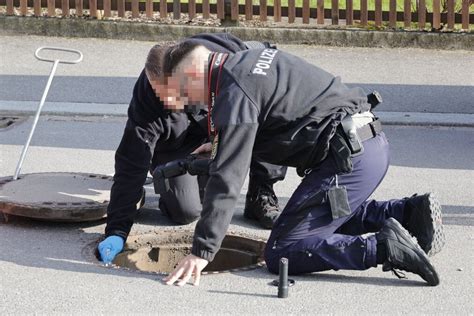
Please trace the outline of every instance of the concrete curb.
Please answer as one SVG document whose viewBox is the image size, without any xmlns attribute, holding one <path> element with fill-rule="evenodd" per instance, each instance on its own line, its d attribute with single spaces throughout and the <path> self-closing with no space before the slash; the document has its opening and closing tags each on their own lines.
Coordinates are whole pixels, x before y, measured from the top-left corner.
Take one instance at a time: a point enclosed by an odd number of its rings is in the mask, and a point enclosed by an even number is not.
<svg viewBox="0 0 474 316">
<path fill-rule="evenodd" d="M 382 121 L 386 125 L 434 126 L 457 127 L 474 127 L 474 114 L 440 113 L 401 112 L 376 112 L 376 114 Z M 108 104 L 86 103 L 48 102 L 46 102 L 42 111 L 42 115 L 75 116 L 100 116 L 127 117 L 128 104 Z M 34 101 L 0 101 L 0 115 L 34 115 L 38 106 L 38 102 Z"/>
<path fill-rule="evenodd" d="M 7 35 L 16 35 L 20 34 L 67 37 L 86 37 L 131 40 L 156 41 L 169 41 L 203 32 L 226 32 L 231 33 L 245 40 L 253 40 L 268 41 L 276 43 L 363 47 L 403 47 L 435 49 L 453 49 L 474 50 L 474 33 L 453 33 L 441 32 L 437 33 L 413 31 L 374 31 L 355 29 L 351 30 L 310 28 L 289 28 L 211 27 L 176 25 L 123 21 L 90 20 L 77 18 L 47 18 L 0 16 L 0 34 Z"/>
<path fill-rule="evenodd" d="M 68 116 L 119 116 L 127 117 L 128 104 L 113 104 L 91 103 L 54 102 L 45 102 L 41 114 L 49 115 Z M 11 115 L 34 115 L 36 112 L 40 101 L 0 101 L 0 113 Z"/>
</svg>

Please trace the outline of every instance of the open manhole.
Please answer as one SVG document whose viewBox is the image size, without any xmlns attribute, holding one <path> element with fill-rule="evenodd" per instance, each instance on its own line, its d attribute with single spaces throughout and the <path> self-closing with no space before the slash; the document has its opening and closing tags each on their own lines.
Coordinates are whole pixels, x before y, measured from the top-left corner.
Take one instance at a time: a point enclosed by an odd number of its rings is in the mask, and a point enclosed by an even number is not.
<svg viewBox="0 0 474 316">
<path fill-rule="evenodd" d="M 0 178 L 0 212 L 7 214 L 49 221 L 72 222 L 81 222 L 97 220 L 105 217 L 113 179 L 109 176 L 96 174 L 50 172 L 52 173 L 40 173 L 22 174 L 16 181 L 11 177 Z"/>
<path fill-rule="evenodd" d="M 5 129 L 10 127 L 14 125 L 15 124 L 20 123 L 26 120 L 26 117 L 10 116 L 0 116 L 0 129 Z"/>
<path fill-rule="evenodd" d="M 145 272 L 165 274 L 172 272 L 177 265 L 179 261 L 191 252 L 193 236 L 193 232 L 181 232 L 169 231 L 138 236 L 130 236 L 127 241 L 124 251 L 116 257 L 113 263 L 117 266 L 139 271 Z M 208 264 L 204 270 L 203 274 L 207 274 L 233 271 L 237 271 L 254 269 L 264 264 L 263 256 L 265 245 L 264 241 L 250 238 L 233 234 L 225 235 L 221 248 L 212 262 Z"/>
</svg>

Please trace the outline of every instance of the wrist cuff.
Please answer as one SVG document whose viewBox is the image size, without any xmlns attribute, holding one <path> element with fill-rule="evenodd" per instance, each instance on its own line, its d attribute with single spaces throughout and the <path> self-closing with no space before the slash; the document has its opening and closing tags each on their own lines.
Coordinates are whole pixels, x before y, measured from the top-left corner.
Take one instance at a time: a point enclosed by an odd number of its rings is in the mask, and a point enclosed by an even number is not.
<svg viewBox="0 0 474 316">
<path fill-rule="evenodd" d="M 122 238 L 124 242 L 125 243 L 127 239 L 128 235 L 128 234 L 124 233 L 126 232 L 115 230 L 110 231 L 106 232 L 105 237 L 106 238 L 112 236 L 118 236 Z"/>
<path fill-rule="evenodd" d="M 194 241 L 193 244 L 191 252 L 194 255 L 206 260 L 210 262 L 214 259 L 215 255 L 215 253 L 211 251 L 206 247 L 202 245 L 198 242 Z"/>
</svg>

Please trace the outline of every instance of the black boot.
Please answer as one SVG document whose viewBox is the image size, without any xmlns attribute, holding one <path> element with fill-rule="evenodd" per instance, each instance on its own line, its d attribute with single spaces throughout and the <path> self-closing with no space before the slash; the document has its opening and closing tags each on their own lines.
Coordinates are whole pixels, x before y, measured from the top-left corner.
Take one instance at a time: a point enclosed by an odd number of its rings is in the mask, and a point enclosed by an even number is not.
<svg viewBox="0 0 474 316">
<path fill-rule="evenodd" d="M 385 250 L 385 259 L 383 263 L 383 271 L 392 271 L 400 278 L 405 276 L 395 269 L 411 272 L 420 275 L 430 286 L 435 286 L 439 284 L 439 279 L 438 274 L 426 255 L 416 242 L 397 220 L 393 218 L 389 218 L 385 222 L 380 232 L 376 234 L 378 248 Z"/>
<path fill-rule="evenodd" d="M 445 237 L 442 222 L 441 205 L 431 192 L 420 196 L 416 195 L 406 199 L 406 203 L 404 209 L 404 216 L 402 224 L 413 236 L 417 238 L 418 243 L 425 253 L 431 256 L 441 251 L 445 243 Z"/>
<path fill-rule="evenodd" d="M 272 185 L 261 185 L 259 186 L 249 186 L 249 190 L 247 194 L 244 212 L 244 216 L 249 219 L 256 220 L 259 222 L 260 226 L 267 229 L 271 229 L 274 223 L 280 214 L 281 212 L 278 203 L 278 199 L 274 193 Z"/>
</svg>

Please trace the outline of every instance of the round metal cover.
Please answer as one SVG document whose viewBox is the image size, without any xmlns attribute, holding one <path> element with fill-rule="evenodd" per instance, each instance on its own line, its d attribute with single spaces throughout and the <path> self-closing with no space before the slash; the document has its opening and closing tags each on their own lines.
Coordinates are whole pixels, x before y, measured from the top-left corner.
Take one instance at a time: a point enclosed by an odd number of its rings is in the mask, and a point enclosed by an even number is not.
<svg viewBox="0 0 474 316">
<path fill-rule="evenodd" d="M 97 220 L 105 217 L 113 178 L 106 175 L 79 173 L 58 173 L 40 173 L 22 174 L 16 181 L 11 177 L 0 178 L 0 212 L 7 214 L 51 221 L 68 222 L 80 222 Z"/>
</svg>

